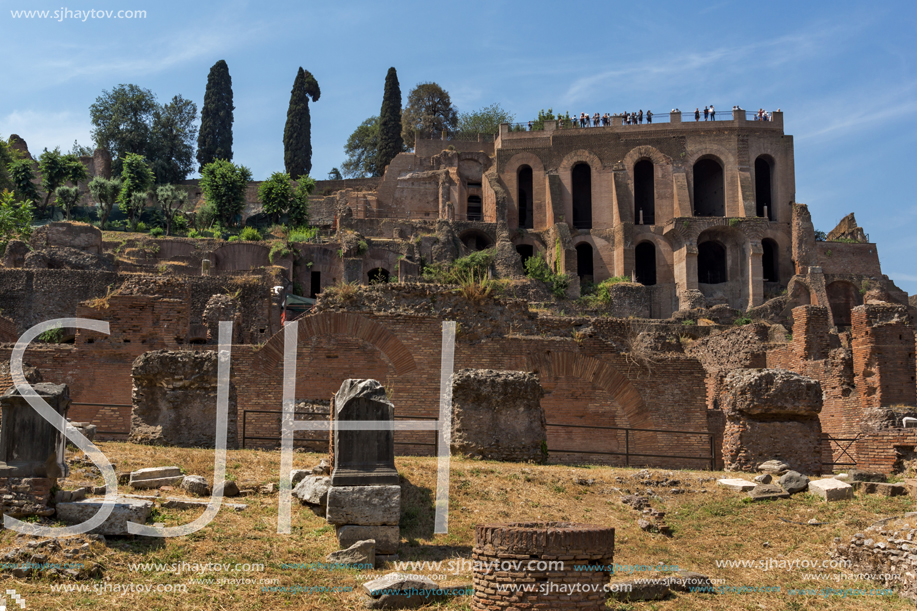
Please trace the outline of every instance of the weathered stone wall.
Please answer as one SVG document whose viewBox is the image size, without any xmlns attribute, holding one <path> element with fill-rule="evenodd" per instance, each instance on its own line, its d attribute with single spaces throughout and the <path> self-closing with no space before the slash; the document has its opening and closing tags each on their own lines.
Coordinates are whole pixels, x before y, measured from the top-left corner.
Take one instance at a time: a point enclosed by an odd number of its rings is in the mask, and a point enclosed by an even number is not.
<svg viewBox="0 0 917 611">
<path fill-rule="evenodd" d="M 130 440 L 135 442 L 188 447 L 214 447 L 216 431 L 218 358 L 216 352 L 169 351 L 161 350 L 146 353 L 134 361 L 132 369 L 133 382 L 131 428 Z M 229 392 L 227 448 L 238 448 L 237 421 L 237 394 L 235 386 L 231 382 Z"/>
<path fill-rule="evenodd" d="M 915 520 L 914 514 L 907 514 L 903 517 L 894 517 L 882 519 L 865 529 L 865 532 L 857 533 L 846 543 L 837 539 L 834 549 L 831 554 L 832 558 L 847 560 L 853 564 L 845 571 L 849 573 L 875 575 L 876 587 L 893 588 L 899 595 L 917 602 L 917 559 L 914 552 L 917 551 Z"/>
<path fill-rule="evenodd" d="M 453 413 L 451 447 L 453 453 L 479 457 L 492 460 L 523 461 L 543 461 L 542 444 L 547 438 L 544 410 L 539 401 L 545 394 L 536 375 L 528 373 L 503 371 L 464 369 L 455 373 L 452 378 L 453 396 Z"/>
<path fill-rule="evenodd" d="M 818 381 L 784 370 L 758 369 L 740 369 L 732 372 L 725 379 L 722 403 L 726 421 L 723 444 L 723 457 L 726 470 L 754 471 L 760 463 L 773 459 L 780 459 L 797 471 L 816 474 L 821 472 L 821 429 L 817 414 L 822 408 L 822 391 Z"/>
<path fill-rule="evenodd" d="M 753 322 L 752 324 L 731 328 L 717 334 L 702 338 L 692 343 L 684 352 L 699 360 L 708 374 L 705 381 L 708 409 L 720 409 L 719 400 L 723 391 L 722 385 L 727 374 L 734 369 L 747 368 L 766 368 L 768 325 Z"/>
<path fill-rule="evenodd" d="M 47 506 L 50 496 L 51 489 L 55 484 L 55 480 L 44 478 L 0 478 L 0 516 L 8 515 L 14 518 L 20 519 L 31 516 L 50 516 L 54 515 L 54 509 Z"/>
<path fill-rule="evenodd" d="M 68 247 L 98 255 L 102 255 L 102 231 L 96 227 L 87 224 L 67 222 L 52 222 L 35 229 L 30 237 L 29 244 L 34 249 L 42 249 L 52 247 Z"/>
<path fill-rule="evenodd" d="M 907 308 L 902 305 L 884 303 L 859 306 L 852 310 L 852 340 L 855 380 L 863 408 L 900 405 L 913 406 L 917 400 L 915 393 L 915 372 L 914 333 Z"/>
</svg>

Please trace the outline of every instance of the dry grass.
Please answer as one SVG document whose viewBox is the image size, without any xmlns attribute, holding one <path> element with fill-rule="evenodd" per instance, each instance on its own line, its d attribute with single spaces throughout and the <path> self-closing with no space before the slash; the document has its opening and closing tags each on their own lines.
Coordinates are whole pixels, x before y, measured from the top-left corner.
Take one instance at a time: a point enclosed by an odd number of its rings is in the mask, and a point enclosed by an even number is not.
<svg viewBox="0 0 917 611">
<path fill-rule="evenodd" d="M 115 289 L 111 286 L 109 286 L 105 296 L 91 299 L 84 302 L 85 305 L 94 309 L 108 309 L 110 306 L 110 300 L 111 298 L 120 294 L 120 288 Z"/>
<path fill-rule="evenodd" d="M 741 494 L 718 488 L 712 478 L 723 474 L 697 471 L 650 471 L 653 479 L 675 478 L 687 494 L 670 495 L 667 488 L 652 488 L 662 495 L 651 500 L 653 507 L 667 512 L 666 521 L 675 529 L 672 537 L 644 533 L 635 525 L 639 513 L 620 502 L 621 494 L 647 491 L 637 469 L 496 463 L 461 459 L 452 459 L 449 535 L 433 536 L 433 500 L 436 484 L 435 459 L 400 456 L 396 461 L 403 483 L 401 560 L 444 560 L 470 557 L 474 525 L 487 522 L 564 520 L 615 526 L 616 532 L 615 563 L 629 565 L 668 564 L 702 572 L 731 586 L 780 586 L 784 592 L 792 587 L 877 587 L 865 582 L 804 582 L 802 570 L 765 572 L 755 569 L 716 567 L 716 560 L 825 559 L 834 537 L 848 538 L 879 518 L 914 510 L 911 498 L 861 497 L 847 503 L 825 504 L 806 494 L 782 502 L 744 504 Z M 104 548 L 97 548 L 94 560 L 104 565 L 105 581 L 83 584 L 186 584 L 194 575 L 165 572 L 130 572 L 129 563 L 264 563 L 265 573 L 210 574 L 208 578 L 278 579 L 281 586 L 359 586 L 362 578 L 353 570 L 322 571 L 280 569 L 279 564 L 318 562 L 337 547 L 332 528 L 319 518 L 294 504 L 291 535 L 277 535 L 277 494 L 245 497 L 250 508 L 241 514 L 224 509 L 209 526 L 188 537 L 159 540 L 110 538 Z M 49 580 L 25 581 L 8 577 L 3 588 L 15 589 L 27 599 L 29 609 L 147 611 L 171 609 L 232 610 L 303 609 L 325 611 L 361 608 L 362 594 L 354 592 L 282 594 L 262 591 L 262 584 L 188 584 L 188 593 L 76 594 L 51 593 Z M 678 594 L 665 601 L 608 605 L 617 610 L 697 611 L 747 609 L 797 610 L 886 609 L 913 609 L 913 604 L 894 597 L 830 598 L 747 593 L 743 594 Z M 212 475 L 212 450 L 168 449 L 104 442 L 101 447 L 121 472 L 148 466 L 180 465 L 189 473 Z M 279 452 L 229 451 L 228 472 L 244 488 L 279 480 Z M 188 523 L 202 511 L 159 510 L 155 519 L 169 525 Z M 314 454 L 295 454 L 294 468 L 310 467 L 322 457 Z M 470 610 L 467 596 L 432 608 Z M 76 472 L 66 486 L 102 480 Z M 445 583 L 468 583 L 470 573 L 449 574 Z M 16 538 L 9 531 L 0 534 L 0 548 L 8 548 Z M 816 527 L 801 525 L 812 517 L 829 524 Z M 595 479 L 593 485 L 576 484 L 574 478 Z"/>
</svg>

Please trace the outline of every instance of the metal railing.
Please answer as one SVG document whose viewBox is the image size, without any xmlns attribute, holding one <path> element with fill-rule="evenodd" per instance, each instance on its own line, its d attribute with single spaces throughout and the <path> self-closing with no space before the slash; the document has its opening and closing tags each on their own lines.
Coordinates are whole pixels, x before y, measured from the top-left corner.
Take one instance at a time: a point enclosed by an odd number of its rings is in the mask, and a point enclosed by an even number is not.
<svg viewBox="0 0 917 611">
<path fill-rule="evenodd" d="M 92 407 L 101 407 L 130 408 L 134 407 L 130 404 L 109 404 L 85 402 L 71 402 L 71 406 Z M 130 435 L 130 428 L 126 431 L 118 431 L 104 430 L 97 427 L 96 432 L 97 435 L 121 435 L 126 436 Z"/>
<path fill-rule="evenodd" d="M 625 431 L 625 448 L 624 452 L 572 449 L 559 449 L 548 446 L 548 452 L 561 453 L 609 456 L 624 456 L 624 466 L 631 467 L 631 458 L 667 458 L 695 460 L 704 460 L 708 462 L 709 470 L 715 470 L 716 463 L 714 434 L 709 432 L 677 431 L 662 429 L 650 429 L 566 424 L 548 423 L 548 427 L 579 429 L 588 429 L 608 431 Z M 676 435 L 702 436 L 708 438 L 709 455 L 693 456 L 674 454 L 651 454 L 631 451 L 631 441 L 630 436 L 631 432 L 650 433 L 658 433 Z"/>
</svg>

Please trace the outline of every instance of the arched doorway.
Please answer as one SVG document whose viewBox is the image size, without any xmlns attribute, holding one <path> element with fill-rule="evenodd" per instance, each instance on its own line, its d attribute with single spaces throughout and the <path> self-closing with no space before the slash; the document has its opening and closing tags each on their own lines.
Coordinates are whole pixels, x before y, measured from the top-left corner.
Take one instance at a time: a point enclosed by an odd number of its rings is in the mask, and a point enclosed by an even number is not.
<svg viewBox="0 0 917 611">
<path fill-rule="evenodd" d="M 571 177 L 573 212 L 573 227 L 579 229 L 591 229 L 592 225 L 591 178 L 591 169 L 589 165 L 585 163 L 577 163 L 572 170 Z"/>
<path fill-rule="evenodd" d="M 527 229 L 533 228 L 534 224 L 533 211 L 534 207 L 533 202 L 533 172 L 531 166 L 524 165 L 519 168 L 517 175 L 518 193 L 517 197 L 519 220 L 519 227 Z"/>
<path fill-rule="evenodd" d="M 715 158 L 703 158 L 695 163 L 693 170 L 694 192 L 694 216 L 719 217 L 725 216 L 725 187 L 723 167 Z"/>
<path fill-rule="evenodd" d="M 475 251 L 481 251 L 491 247 L 493 243 L 489 237 L 482 232 L 475 230 L 470 230 L 460 234 L 460 239 L 465 246 L 470 250 Z"/>
<path fill-rule="evenodd" d="M 592 282 L 594 275 L 593 250 L 591 245 L 585 241 L 575 246 L 577 257 L 577 272 L 581 280 Z"/>
<path fill-rule="evenodd" d="M 779 282 L 779 271 L 778 246 L 776 242 L 769 238 L 762 239 L 762 273 L 764 282 Z"/>
<path fill-rule="evenodd" d="M 698 282 L 702 284 L 718 284 L 727 282 L 727 266 L 726 249 L 720 242 L 711 240 L 703 243 L 698 246 L 697 268 L 698 272 Z"/>
<path fill-rule="evenodd" d="M 483 221 L 483 213 L 482 200 L 480 196 L 473 195 L 468 197 L 467 202 L 467 220 L 472 221 Z"/>
<path fill-rule="evenodd" d="M 368 272 L 368 276 L 369 284 L 381 284 L 388 283 L 390 278 L 390 273 L 385 269 L 380 267 L 372 269 Z"/>
<path fill-rule="evenodd" d="M 836 281 L 827 285 L 826 292 L 835 326 L 842 327 L 847 327 L 851 326 L 851 312 L 852 308 L 862 304 L 862 298 L 857 288 L 852 283 L 844 281 Z"/>
<path fill-rule="evenodd" d="M 534 247 L 530 245 L 525 244 L 521 244 L 516 246 L 516 251 L 520 256 L 523 268 L 525 270 L 525 265 L 527 260 L 534 256 Z"/>
<path fill-rule="evenodd" d="M 770 220 L 774 220 L 772 189 L 772 162 L 768 157 L 760 156 L 755 160 L 755 187 L 756 215 L 759 217 L 765 217 Z"/>
<path fill-rule="evenodd" d="M 634 166 L 634 189 L 635 211 L 634 222 L 637 224 L 643 224 L 650 225 L 655 224 L 655 214 L 654 167 L 652 162 L 647 159 L 643 159 Z"/>
<path fill-rule="evenodd" d="M 655 245 L 651 242 L 642 242 L 635 248 L 635 273 L 637 282 L 647 286 L 655 285 L 657 281 L 656 274 L 656 252 Z"/>
</svg>

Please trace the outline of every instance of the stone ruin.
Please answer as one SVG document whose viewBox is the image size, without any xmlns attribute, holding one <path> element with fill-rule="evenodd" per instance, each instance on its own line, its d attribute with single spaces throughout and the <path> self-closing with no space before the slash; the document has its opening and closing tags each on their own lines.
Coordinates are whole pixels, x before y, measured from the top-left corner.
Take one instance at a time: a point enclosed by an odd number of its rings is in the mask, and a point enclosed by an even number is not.
<svg viewBox="0 0 917 611">
<path fill-rule="evenodd" d="M 540 402 L 545 393 L 536 374 L 514 371 L 498 371 L 487 369 L 462 369 L 453 374 L 452 381 L 453 416 L 450 447 L 452 453 L 488 459 L 520 462 L 533 461 L 540 462 L 544 459 L 542 447 L 547 438 L 545 414 Z"/>
<path fill-rule="evenodd" d="M 158 350 L 144 353 L 135 360 L 132 367 L 133 389 L 130 441 L 140 443 L 189 447 L 215 447 L 216 431 L 218 354 L 214 350 L 201 352 Z M 227 441 L 227 448 L 238 448 L 237 422 L 238 418 L 236 387 L 230 381 Z"/>
<path fill-rule="evenodd" d="M 818 416 L 822 406 L 822 392 L 820 382 L 790 371 L 769 369 L 739 369 L 726 375 L 722 405 L 727 420 L 723 440 L 723 459 L 726 470 L 753 472 L 760 463 L 777 458 L 787 463 L 794 469 L 804 473 L 817 474 L 822 472 L 821 427 Z"/>
</svg>

